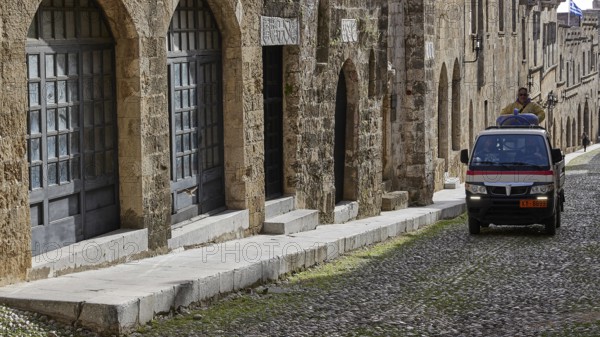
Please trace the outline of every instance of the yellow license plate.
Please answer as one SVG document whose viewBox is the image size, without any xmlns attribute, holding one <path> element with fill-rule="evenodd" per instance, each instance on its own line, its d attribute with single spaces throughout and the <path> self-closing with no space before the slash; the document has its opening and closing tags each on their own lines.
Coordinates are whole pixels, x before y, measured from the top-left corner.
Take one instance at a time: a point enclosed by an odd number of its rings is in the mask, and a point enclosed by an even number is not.
<svg viewBox="0 0 600 337">
<path fill-rule="evenodd" d="M 547 206 L 547 200 L 520 200 L 520 208 L 546 208 Z"/>
</svg>

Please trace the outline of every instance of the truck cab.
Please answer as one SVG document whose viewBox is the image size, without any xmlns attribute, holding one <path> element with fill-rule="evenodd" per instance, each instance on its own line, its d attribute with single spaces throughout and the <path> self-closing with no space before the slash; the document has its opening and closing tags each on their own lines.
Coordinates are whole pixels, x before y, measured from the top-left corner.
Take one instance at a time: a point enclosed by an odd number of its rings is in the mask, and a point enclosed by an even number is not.
<svg viewBox="0 0 600 337">
<path fill-rule="evenodd" d="M 499 225 L 520 225 L 543 224 L 547 234 L 554 235 L 557 227 L 561 226 L 561 214 L 563 210 L 565 169 L 562 150 L 552 148 L 548 133 L 544 128 L 534 125 L 511 125 L 489 127 L 478 135 L 471 151 L 466 149 L 461 151 L 461 162 L 468 165 L 465 183 L 469 233 L 478 235 L 481 227 L 486 227 L 490 224 Z"/>
</svg>

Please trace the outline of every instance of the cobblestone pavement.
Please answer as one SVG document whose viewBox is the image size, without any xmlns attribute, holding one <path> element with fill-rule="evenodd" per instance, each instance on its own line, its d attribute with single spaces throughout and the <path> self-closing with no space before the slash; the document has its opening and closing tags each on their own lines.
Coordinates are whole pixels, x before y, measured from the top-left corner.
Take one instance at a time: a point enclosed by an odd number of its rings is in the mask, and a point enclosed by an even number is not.
<svg viewBox="0 0 600 337">
<path fill-rule="evenodd" d="M 371 257 L 367 252 L 360 252 L 359 267 L 350 267 L 345 273 L 313 277 L 301 276 L 299 281 L 291 281 L 280 285 L 260 288 L 251 294 L 238 294 L 212 305 L 208 309 L 195 311 L 173 318 L 157 320 L 149 331 L 141 332 L 139 336 L 482 336 L 600 336 L 600 226 L 600 154 L 596 154 L 588 163 L 571 166 L 567 172 L 566 201 L 562 225 L 553 238 L 545 235 L 542 226 L 518 227 L 490 227 L 477 236 L 469 236 L 464 217 L 446 224 L 442 224 L 422 232 L 380 256 Z"/>
<path fill-rule="evenodd" d="M 426 229 L 347 256 L 309 271 L 298 274 L 286 281 L 235 294 L 206 306 L 187 310 L 157 319 L 131 336 L 436 336 L 600 336 L 600 219 L 600 151 L 596 151 L 569 166 L 567 173 L 565 211 L 562 217 L 562 226 L 553 237 L 545 235 L 542 226 L 484 228 L 481 235 L 473 236 L 468 234 L 465 217 L 437 224 Z M 5 309 L 0 310 L 0 327 L 6 324 L 3 317 L 17 317 L 16 325 L 23 321 L 36 326 L 35 333 L 6 334 L 6 336 L 91 336 L 95 334 L 72 328 L 62 328 L 44 318 Z"/>
</svg>

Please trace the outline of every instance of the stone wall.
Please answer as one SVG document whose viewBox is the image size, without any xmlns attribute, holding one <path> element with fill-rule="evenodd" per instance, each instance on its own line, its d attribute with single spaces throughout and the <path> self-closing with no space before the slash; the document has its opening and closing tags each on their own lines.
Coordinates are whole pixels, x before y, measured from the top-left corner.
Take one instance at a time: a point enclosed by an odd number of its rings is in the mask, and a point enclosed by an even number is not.
<svg viewBox="0 0 600 337">
<path fill-rule="evenodd" d="M 264 136 L 261 27 L 261 16 L 296 17 L 301 24 L 301 44 L 284 47 L 285 99 L 284 121 L 285 181 L 284 192 L 297 197 L 298 206 L 321 210 L 321 222 L 333 221 L 335 187 L 333 179 L 333 128 L 338 74 L 343 71 L 349 83 L 348 121 L 352 130 L 347 147 L 346 199 L 359 201 L 361 217 L 378 214 L 381 206 L 381 184 L 382 104 L 387 68 L 387 50 L 386 46 L 387 8 L 376 1 L 355 1 L 335 6 L 325 1 L 303 1 L 207 0 L 220 29 L 222 37 L 225 188 L 226 206 L 230 209 L 248 209 L 250 214 L 249 235 L 260 232 L 264 218 L 265 191 L 264 186 Z M 171 234 L 170 149 L 166 36 L 177 1 L 164 2 L 155 0 L 132 2 L 117 0 L 98 0 L 116 45 L 116 96 L 118 131 L 118 152 L 120 228 L 148 228 L 150 249 L 163 251 Z M 24 279 L 31 262 L 27 160 L 26 155 L 26 82 L 25 45 L 27 31 L 39 4 L 38 0 L 19 1 L 9 0 L 0 4 L 1 62 L 0 82 L 3 86 L 0 143 L 2 150 L 0 185 L 2 192 L 0 207 L 0 229 L 4 243 L 0 251 L 0 263 L 4 265 L 0 285 Z M 326 62 L 317 62 L 318 19 L 320 9 L 328 34 Z M 342 42 L 341 19 L 353 19 L 357 28 L 356 41 Z"/>
<path fill-rule="evenodd" d="M 0 92 L 0 203 L 0 263 L 3 267 L 0 276 L 0 286 L 9 283 L 25 278 L 27 269 L 31 264 L 28 188 L 28 181 L 25 133 L 27 129 L 26 124 L 25 103 L 27 99 L 26 93 L 23 89 L 26 85 L 26 71 L 24 65 L 24 44 L 27 28 L 19 22 L 23 17 L 32 19 L 34 11 L 32 5 L 19 1 L 3 1 L 0 5 L 0 30 L 2 38 L 2 43 L 0 49 L 0 84 L 2 88 Z"/>
</svg>

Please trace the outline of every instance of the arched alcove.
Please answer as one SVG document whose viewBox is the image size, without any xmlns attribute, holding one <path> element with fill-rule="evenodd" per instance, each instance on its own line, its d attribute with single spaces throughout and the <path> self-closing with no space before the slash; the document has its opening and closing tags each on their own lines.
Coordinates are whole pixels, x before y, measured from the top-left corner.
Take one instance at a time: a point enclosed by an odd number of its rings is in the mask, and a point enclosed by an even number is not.
<svg viewBox="0 0 600 337">
<path fill-rule="evenodd" d="M 459 65 L 458 60 L 455 60 L 453 69 L 452 80 L 452 95 L 451 128 L 452 132 L 451 136 L 452 148 L 453 151 L 460 151 L 462 144 L 462 130 L 463 126 L 461 124 L 462 117 L 461 94 L 461 78 L 460 69 Z"/>
<path fill-rule="evenodd" d="M 437 100 L 438 98 L 437 109 L 438 114 L 437 123 L 438 130 L 437 131 L 438 158 L 444 159 L 445 162 L 444 166 L 446 172 L 448 168 L 448 154 L 449 150 L 448 146 L 449 142 L 449 120 L 448 111 L 449 107 L 448 88 L 448 79 L 446 65 L 443 63 L 439 76 L 438 91 Z"/>
</svg>

